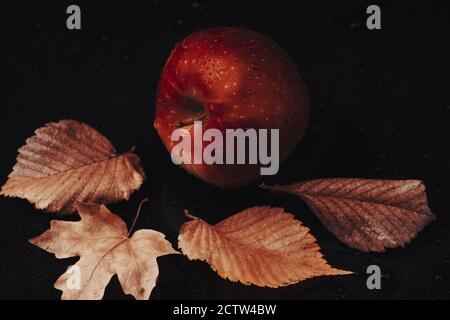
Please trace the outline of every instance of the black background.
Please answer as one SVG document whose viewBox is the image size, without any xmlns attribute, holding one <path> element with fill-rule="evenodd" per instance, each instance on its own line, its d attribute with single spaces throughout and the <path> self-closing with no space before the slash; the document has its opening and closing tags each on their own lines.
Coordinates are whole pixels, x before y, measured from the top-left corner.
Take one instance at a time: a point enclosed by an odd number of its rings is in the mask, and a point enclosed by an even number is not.
<svg viewBox="0 0 450 320">
<path fill-rule="evenodd" d="M 450 298 L 449 158 L 450 90 L 448 57 L 449 11 L 444 6 L 429 2 L 414 4 L 404 1 L 376 2 L 382 9 L 382 30 L 370 31 L 365 27 L 367 1 L 303 1 L 299 3 L 235 1 L 207 2 L 125 1 L 120 3 L 92 1 L 15 2 L 1 5 L 1 26 L 0 183 L 4 183 L 15 162 L 17 150 L 34 131 L 47 122 L 70 118 L 86 122 L 106 135 L 121 152 L 136 146 L 148 178 L 141 190 L 133 195 L 132 200 L 109 206 L 130 225 L 140 199 L 149 196 L 151 200 L 143 209 L 137 228 L 151 228 L 165 233 L 175 247 L 179 226 L 188 219 L 181 213 L 184 207 L 212 224 L 249 206 L 267 204 L 284 207 L 304 222 L 318 240 L 328 261 L 334 266 L 356 272 L 353 276 L 317 279 L 279 289 L 248 287 L 221 279 L 203 262 L 188 262 L 184 256 L 167 256 L 159 258 L 160 278 L 150 298 L 157 299 L 252 299 L 361 299 Z M 235 190 L 221 190 L 205 184 L 173 165 L 152 126 L 156 87 L 161 69 L 175 43 L 191 32 L 205 28 L 232 25 L 246 27 L 260 31 L 277 41 L 292 55 L 307 82 L 312 102 L 312 122 L 302 142 L 275 177 L 270 178 L 265 182 L 283 184 L 312 178 L 333 177 L 389 178 L 415 178 L 424 180 L 427 187 L 430 205 L 438 218 L 404 249 L 394 249 L 382 254 L 364 254 L 346 247 L 324 228 L 305 205 L 292 196 L 273 195 L 254 186 Z M 61 293 L 52 287 L 54 282 L 77 258 L 61 260 L 27 243 L 27 239 L 34 237 L 46 230 L 54 216 L 40 212 L 25 200 L 0 198 L 0 299 L 58 299 Z M 69 31 L 66 27 L 66 7 L 71 4 L 79 4 L 82 11 L 82 31 Z M 366 287 L 366 267 L 371 264 L 380 265 L 383 274 L 381 290 L 370 291 Z M 126 299 L 115 276 L 106 290 L 106 299 Z"/>
</svg>

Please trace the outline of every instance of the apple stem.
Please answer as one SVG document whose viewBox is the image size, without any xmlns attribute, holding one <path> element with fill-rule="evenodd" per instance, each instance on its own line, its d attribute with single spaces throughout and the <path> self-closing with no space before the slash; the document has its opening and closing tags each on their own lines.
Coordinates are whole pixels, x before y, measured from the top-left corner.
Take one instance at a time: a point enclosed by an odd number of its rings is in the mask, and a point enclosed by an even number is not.
<svg viewBox="0 0 450 320">
<path fill-rule="evenodd" d="M 194 122 L 200 120 L 204 118 L 205 114 L 205 112 L 204 111 L 200 111 L 196 116 L 192 118 L 185 121 L 177 121 L 175 125 L 178 129 L 179 128 L 190 125 L 194 124 Z"/>
<path fill-rule="evenodd" d="M 141 211 L 142 205 L 150 200 L 148 199 L 150 198 L 144 198 L 140 203 L 135 216 L 134 220 L 130 229 L 129 228 L 128 237 L 129 237 L 131 233 L 134 228 Z"/>
</svg>

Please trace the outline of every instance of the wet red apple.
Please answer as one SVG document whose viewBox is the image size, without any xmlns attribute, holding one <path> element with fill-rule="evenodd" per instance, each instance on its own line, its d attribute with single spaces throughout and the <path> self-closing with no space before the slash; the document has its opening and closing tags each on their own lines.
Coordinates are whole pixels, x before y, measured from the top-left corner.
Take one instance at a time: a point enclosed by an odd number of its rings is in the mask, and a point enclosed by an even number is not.
<svg viewBox="0 0 450 320">
<path fill-rule="evenodd" d="M 169 152 L 178 143 L 170 140 L 172 132 L 180 127 L 189 130 L 193 139 L 193 120 L 202 120 L 203 130 L 211 128 L 218 129 L 224 133 L 226 129 L 279 129 L 279 162 L 285 160 L 301 139 L 309 122 L 309 100 L 305 84 L 300 75 L 295 64 L 288 54 L 275 42 L 262 34 L 244 28 L 228 27 L 204 30 L 192 34 L 178 43 L 173 50 L 163 69 L 158 87 L 154 125 L 162 141 Z M 261 179 L 260 164 L 203 164 L 181 164 L 182 167 L 202 180 L 220 187 L 239 187 Z M 203 147 L 211 142 L 203 142 Z"/>
</svg>

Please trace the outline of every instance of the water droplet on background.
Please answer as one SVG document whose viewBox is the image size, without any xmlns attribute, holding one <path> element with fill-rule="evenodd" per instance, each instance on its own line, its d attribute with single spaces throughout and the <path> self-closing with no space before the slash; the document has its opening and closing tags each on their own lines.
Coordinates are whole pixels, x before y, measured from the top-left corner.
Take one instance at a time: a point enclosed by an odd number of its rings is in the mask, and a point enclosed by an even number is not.
<svg viewBox="0 0 450 320">
<path fill-rule="evenodd" d="M 121 53 L 120 51 L 119 58 L 120 62 L 124 64 L 128 64 L 134 57 L 134 52 L 130 51 L 122 51 Z"/>
<path fill-rule="evenodd" d="M 435 276 L 435 280 L 439 281 L 443 279 L 443 275 L 441 274 L 436 274 Z"/>
</svg>

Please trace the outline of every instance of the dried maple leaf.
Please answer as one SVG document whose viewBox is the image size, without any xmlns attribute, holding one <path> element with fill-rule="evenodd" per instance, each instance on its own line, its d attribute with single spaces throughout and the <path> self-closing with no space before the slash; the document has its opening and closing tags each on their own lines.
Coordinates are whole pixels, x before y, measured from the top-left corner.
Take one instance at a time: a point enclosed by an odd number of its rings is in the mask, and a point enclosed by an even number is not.
<svg viewBox="0 0 450 320">
<path fill-rule="evenodd" d="M 303 199 L 322 222 L 336 237 L 349 246 L 365 252 L 382 252 L 387 248 L 393 248 L 403 246 L 411 241 L 423 227 L 435 218 L 428 206 L 425 188 L 422 182 L 417 180 L 385 180 L 336 178 L 334 179 L 321 179 L 302 182 L 284 186 L 262 186 L 263 188 L 291 193 L 296 195 Z"/>
<path fill-rule="evenodd" d="M 232 281 L 239 281 L 247 285 L 252 284 L 259 286 L 276 287 L 284 286 L 317 276 L 338 275 L 344 275 L 352 272 L 335 269 L 329 266 L 320 253 L 320 249 L 308 228 L 304 226 L 290 214 L 284 212 L 283 208 L 253 207 L 236 214 L 212 226 L 201 219 L 191 216 L 193 220 L 186 223 L 182 226 L 178 240 L 180 249 L 191 260 L 198 259 L 208 262 L 219 275 Z"/>
<path fill-rule="evenodd" d="M 37 130 L 34 136 L 26 140 L 26 145 L 20 148 L 16 163 L 6 183 L 2 188 L 0 194 L 5 196 L 25 198 L 35 205 L 39 209 L 45 209 L 50 212 L 75 212 L 74 203 L 77 201 L 107 203 L 129 198 L 133 191 L 139 189 L 145 177 L 138 156 L 132 153 L 118 155 L 109 140 L 94 129 L 85 124 L 72 120 L 64 120 L 54 123 L 49 123 Z"/>
<path fill-rule="evenodd" d="M 116 274 L 125 293 L 133 295 L 137 299 L 148 299 L 155 285 L 159 272 L 156 258 L 163 255 L 178 253 L 164 237 L 162 233 L 147 229 L 136 231 L 130 239 L 124 222 L 118 217 L 109 211 L 106 206 L 97 204 L 85 204 L 79 203 L 75 205 L 82 220 L 74 222 L 52 220 L 50 229 L 29 242 L 53 254 L 59 259 L 77 256 L 81 257 L 77 263 L 60 277 L 55 283 L 55 287 L 63 292 L 62 299 L 87 299 L 101 299 L 104 294 L 104 289 L 112 277 Z M 80 277 L 78 286 L 74 286 L 73 275 L 72 271 L 74 267 L 78 269 Z"/>
</svg>

